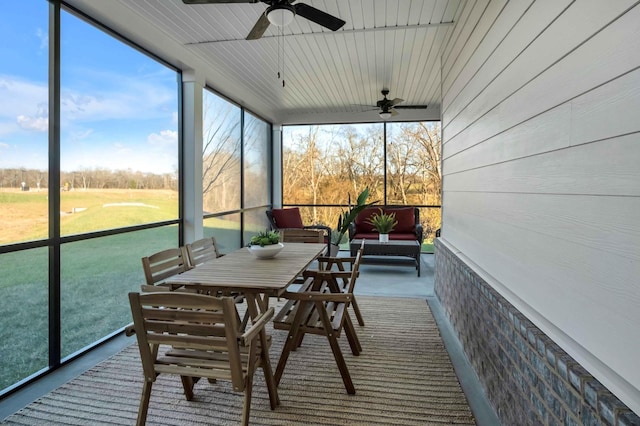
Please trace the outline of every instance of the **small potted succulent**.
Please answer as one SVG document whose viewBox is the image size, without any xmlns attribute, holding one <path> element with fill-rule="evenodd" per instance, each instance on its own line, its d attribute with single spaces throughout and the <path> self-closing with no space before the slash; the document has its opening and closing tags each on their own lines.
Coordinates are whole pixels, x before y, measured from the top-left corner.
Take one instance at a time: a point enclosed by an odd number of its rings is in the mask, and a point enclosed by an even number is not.
<svg viewBox="0 0 640 426">
<path fill-rule="evenodd" d="M 398 223 L 395 219 L 395 213 L 386 214 L 380 207 L 379 213 L 375 213 L 368 219 L 367 223 L 371 224 L 374 228 L 379 234 L 379 242 L 388 242 L 389 234 Z"/>
<path fill-rule="evenodd" d="M 250 252 L 259 258 L 271 258 L 276 256 L 281 251 L 284 246 L 280 241 L 280 237 L 278 232 L 266 230 L 260 232 L 252 237 L 248 248 Z"/>
</svg>

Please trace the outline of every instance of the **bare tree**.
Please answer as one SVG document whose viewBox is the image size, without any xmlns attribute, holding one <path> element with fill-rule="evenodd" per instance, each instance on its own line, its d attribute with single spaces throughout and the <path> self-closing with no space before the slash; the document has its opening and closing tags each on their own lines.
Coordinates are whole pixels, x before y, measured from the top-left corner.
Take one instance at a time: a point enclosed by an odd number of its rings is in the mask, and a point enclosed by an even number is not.
<svg viewBox="0 0 640 426">
<path fill-rule="evenodd" d="M 439 205 L 441 201 L 442 178 L 441 167 L 441 147 L 440 126 L 440 122 L 419 122 L 414 127 L 406 129 L 407 135 L 418 143 L 421 148 L 417 151 L 420 164 L 420 169 L 424 176 L 422 180 L 425 186 L 423 193 L 423 204 L 434 204 Z"/>
<path fill-rule="evenodd" d="M 218 97 L 207 97 L 208 103 L 204 109 L 203 154 L 203 199 L 207 210 L 215 211 L 239 206 L 240 162 L 241 143 L 240 124 L 240 109 Z"/>
</svg>

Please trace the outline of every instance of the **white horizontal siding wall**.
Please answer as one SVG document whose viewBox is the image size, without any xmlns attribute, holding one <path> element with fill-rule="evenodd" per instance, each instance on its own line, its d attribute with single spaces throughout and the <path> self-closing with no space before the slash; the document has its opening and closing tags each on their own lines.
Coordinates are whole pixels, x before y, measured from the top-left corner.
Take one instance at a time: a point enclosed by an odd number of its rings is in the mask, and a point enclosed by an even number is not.
<svg viewBox="0 0 640 426">
<path fill-rule="evenodd" d="M 640 414 L 640 177 L 640 6 L 638 0 L 510 0 L 467 2 L 462 16 L 478 16 L 477 20 L 464 22 L 470 31 L 455 30 L 459 34 L 471 34 L 448 45 L 442 59 L 443 187 L 443 214 L 442 241 L 456 251 L 491 284 L 633 410 Z"/>
</svg>

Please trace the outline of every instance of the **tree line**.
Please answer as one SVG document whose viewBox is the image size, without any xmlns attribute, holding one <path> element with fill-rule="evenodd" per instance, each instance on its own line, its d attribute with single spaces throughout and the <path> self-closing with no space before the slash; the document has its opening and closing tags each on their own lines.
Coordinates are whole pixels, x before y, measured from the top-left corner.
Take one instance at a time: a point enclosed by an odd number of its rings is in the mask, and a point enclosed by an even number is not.
<svg viewBox="0 0 640 426">
<path fill-rule="evenodd" d="M 291 139 L 286 141 L 283 153 L 283 203 L 293 205 L 343 205 L 353 201 L 362 190 L 368 187 L 370 191 L 370 201 L 378 201 L 382 204 L 440 206 L 441 198 L 440 141 L 440 127 L 438 122 L 396 123 L 388 131 L 386 139 L 378 126 L 309 126 L 306 132 L 292 134 Z M 303 209 L 304 223 L 335 226 L 339 209 L 312 207 Z M 433 234 L 440 225 L 440 208 L 423 209 L 421 220 L 427 234 Z"/>
<path fill-rule="evenodd" d="M 97 189 L 166 189 L 177 190 L 178 184 L 176 173 L 168 173 L 158 174 L 129 170 L 113 170 L 98 168 L 94 169 L 84 169 L 60 173 L 60 184 L 62 190 Z M 27 190 L 45 189 L 49 187 L 49 179 L 48 172 L 44 170 L 21 168 L 0 169 L 0 188 L 11 188 Z"/>
</svg>

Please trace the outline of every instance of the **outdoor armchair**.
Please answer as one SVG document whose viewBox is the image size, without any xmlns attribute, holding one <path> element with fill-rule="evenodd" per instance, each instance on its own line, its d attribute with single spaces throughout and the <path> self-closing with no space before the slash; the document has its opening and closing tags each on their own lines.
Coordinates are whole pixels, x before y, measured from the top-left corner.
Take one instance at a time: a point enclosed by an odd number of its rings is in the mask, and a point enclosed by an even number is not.
<svg viewBox="0 0 640 426">
<path fill-rule="evenodd" d="M 331 240 L 331 228 L 323 225 L 304 225 L 302 219 L 299 208 L 295 207 L 296 208 L 272 209 L 266 211 L 266 215 L 273 230 L 290 229 L 316 229 L 323 230 L 324 234 L 324 240 L 327 244 L 327 254 L 330 250 Z"/>
<path fill-rule="evenodd" d="M 262 368 L 272 411 L 280 403 L 269 360 L 268 347 L 269 342 L 265 332 L 265 325 L 273 318 L 274 308 L 270 309 L 256 317 L 248 331 L 243 330 L 233 299 L 179 292 L 141 293 L 129 293 L 129 297 L 143 370 L 144 380 L 137 421 L 137 425 L 145 425 L 153 383 L 159 374 L 173 374 L 181 377 L 185 397 L 189 401 L 193 399 L 194 384 L 201 378 L 206 378 L 216 387 L 216 380 L 231 380 L 233 392 L 244 392 L 244 400 L 242 412 L 242 424 L 248 426 L 254 374 L 257 368 Z"/>
</svg>

